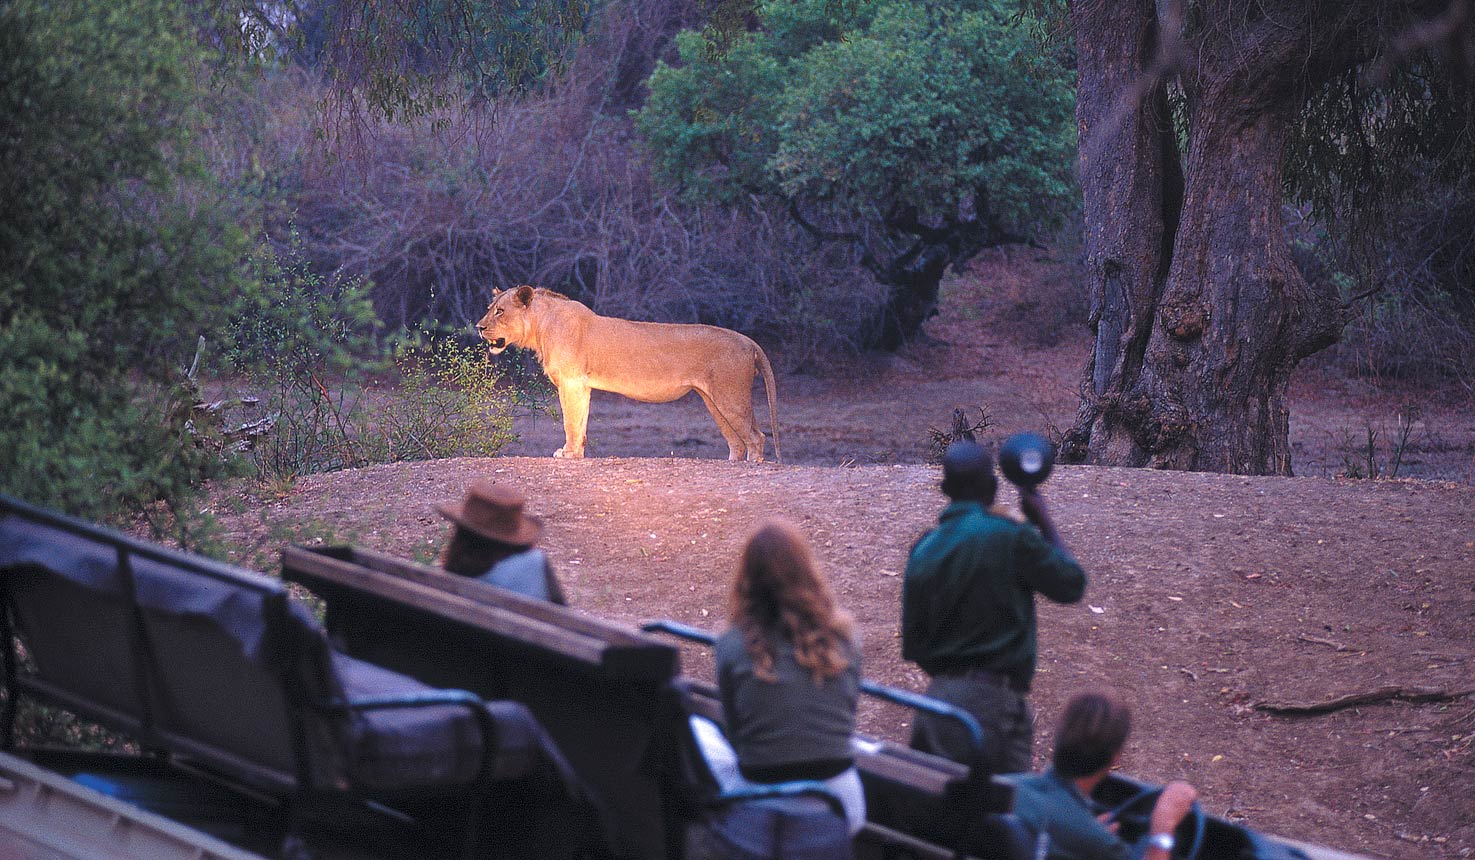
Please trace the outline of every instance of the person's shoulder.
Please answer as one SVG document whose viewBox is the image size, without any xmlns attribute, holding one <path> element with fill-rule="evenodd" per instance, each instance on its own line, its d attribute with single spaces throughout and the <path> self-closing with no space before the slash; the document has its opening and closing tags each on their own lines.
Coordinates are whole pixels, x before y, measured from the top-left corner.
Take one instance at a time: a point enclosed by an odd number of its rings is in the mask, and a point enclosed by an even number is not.
<svg viewBox="0 0 1475 860">
<path fill-rule="evenodd" d="M 1047 772 L 1025 772 L 1001 775 L 1000 778 L 1013 786 L 1016 792 L 1016 796 L 1021 793 L 1040 795 L 1053 793 L 1059 790 L 1058 782 Z"/>
<path fill-rule="evenodd" d="M 983 510 L 984 515 L 1008 525 L 1021 526 L 1027 522 L 1023 516 L 1017 512 L 1009 509 L 996 502 L 996 503 Z"/>
</svg>

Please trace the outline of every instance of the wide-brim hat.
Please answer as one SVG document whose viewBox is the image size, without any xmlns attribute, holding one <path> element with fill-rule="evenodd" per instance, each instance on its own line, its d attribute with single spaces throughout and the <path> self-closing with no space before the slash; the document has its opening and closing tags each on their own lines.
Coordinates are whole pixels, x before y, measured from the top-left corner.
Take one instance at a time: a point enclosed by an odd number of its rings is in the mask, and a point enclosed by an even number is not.
<svg viewBox="0 0 1475 860">
<path fill-rule="evenodd" d="M 510 487 L 488 481 L 484 481 L 471 485 L 464 499 L 458 502 L 437 505 L 436 509 L 443 516 L 457 525 L 483 537 L 509 544 L 527 546 L 536 543 L 542 532 L 542 523 L 537 517 L 524 513 L 525 499 L 520 492 Z"/>
</svg>

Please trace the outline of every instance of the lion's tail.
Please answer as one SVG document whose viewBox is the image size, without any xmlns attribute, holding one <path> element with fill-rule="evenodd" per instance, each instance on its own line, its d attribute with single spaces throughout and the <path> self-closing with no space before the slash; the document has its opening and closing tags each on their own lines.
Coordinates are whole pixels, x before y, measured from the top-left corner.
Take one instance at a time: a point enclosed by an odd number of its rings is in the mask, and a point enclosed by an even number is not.
<svg viewBox="0 0 1475 860">
<path fill-rule="evenodd" d="M 776 413 L 776 385 L 774 375 L 769 361 L 763 349 L 755 343 L 755 360 L 763 378 L 770 414 L 770 423 L 774 447 L 775 459 L 778 463 L 782 463 L 782 457 L 779 442 L 779 434 Z"/>
</svg>

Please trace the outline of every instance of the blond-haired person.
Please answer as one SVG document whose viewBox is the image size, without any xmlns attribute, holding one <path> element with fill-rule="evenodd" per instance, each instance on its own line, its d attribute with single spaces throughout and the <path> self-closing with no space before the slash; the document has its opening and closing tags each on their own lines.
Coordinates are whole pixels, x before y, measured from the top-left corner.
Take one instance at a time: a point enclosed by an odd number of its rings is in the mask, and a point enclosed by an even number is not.
<svg viewBox="0 0 1475 860">
<path fill-rule="evenodd" d="M 696 722 L 699 740 L 722 789 L 802 780 L 822 782 L 842 801 L 850 833 L 857 833 L 865 821 L 864 798 L 851 747 L 861 675 L 861 659 L 850 616 L 839 609 L 803 534 L 789 522 L 769 519 L 752 534 L 744 548 L 730 598 L 730 628 L 717 639 L 715 652 L 718 686 L 726 723 L 726 742 L 710 723 Z"/>
</svg>

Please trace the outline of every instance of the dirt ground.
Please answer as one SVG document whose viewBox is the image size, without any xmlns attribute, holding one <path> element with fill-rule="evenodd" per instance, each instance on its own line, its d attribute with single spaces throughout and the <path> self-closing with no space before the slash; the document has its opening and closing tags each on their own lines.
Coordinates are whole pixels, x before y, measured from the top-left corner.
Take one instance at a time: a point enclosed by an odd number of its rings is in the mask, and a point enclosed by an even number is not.
<svg viewBox="0 0 1475 860">
<path fill-rule="evenodd" d="M 1037 709 L 1036 764 L 1043 764 L 1053 723 L 1069 694 L 1088 685 L 1113 685 L 1135 703 L 1136 726 L 1122 769 L 1144 780 L 1186 778 L 1198 786 L 1207 811 L 1272 833 L 1378 857 L 1461 858 L 1475 856 L 1475 575 L 1475 415 L 1424 401 L 1400 468 L 1441 480 L 1354 480 L 1336 477 L 1371 462 L 1386 471 L 1396 451 L 1365 444 L 1368 429 L 1385 445 L 1412 394 L 1385 392 L 1313 367 L 1295 385 L 1292 432 L 1300 478 L 1258 478 L 1060 466 L 1043 489 L 1062 533 L 1089 573 L 1090 585 L 1080 604 L 1040 606 L 1041 664 L 1032 698 Z M 725 445 L 698 400 L 649 406 L 595 394 L 588 460 L 553 460 L 562 430 L 547 416 L 523 419 L 513 456 L 400 464 L 305 477 L 276 497 L 248 487 L 221 488 L 213 503 L 229 540 L 246 548 L 242 558 L 265 569 L 285 542 L 346 542 L 428 562 L 447 534 L 431 505 L 456 498 L 473 479 L 490 478 L 522 487 L 546 525 L 545 544 L 574 607 L 631 624 L 664 616 L 716 631 L 724 625 L 727 588 L 742 539 L 761 518 L 778 515 L 799 523 L 810 536 L 840 599 L 859 622 L 867 678 L 920 691 L 926 678 L 898 655 L 899 589 L 906 551 L 941 509 L 937 467 L 927 464 L 931 428 L 947 429 L 953 408 L 983 409 L 992 423 L 985 437 L 1070 424 L 1087 340 L 1029 298 L 1063 275 L 1051 262 L 992 259 L 975 270 L 976 280 L 953 286 L 925 341 L 892 358 L 859 360 L 836 370 L 781 373 L 778 384 L 782 464 L 728 464 Z M 865 704 L 864 730 L 904 742 L 909 715 L 890 706 Z M 684 653 L 686 672 L 708 676 L 709 657 L 696 648 Z"/>
</svg>

